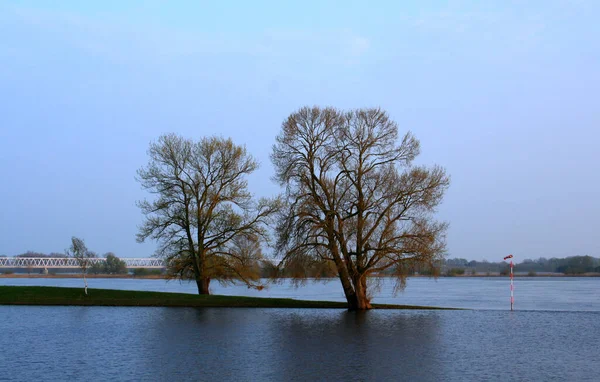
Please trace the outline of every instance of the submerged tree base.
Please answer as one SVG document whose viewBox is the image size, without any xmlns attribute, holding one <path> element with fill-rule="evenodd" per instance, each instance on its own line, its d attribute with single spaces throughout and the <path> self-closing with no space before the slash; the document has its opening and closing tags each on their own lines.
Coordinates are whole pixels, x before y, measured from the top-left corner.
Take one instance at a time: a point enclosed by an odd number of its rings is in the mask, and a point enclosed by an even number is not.
<svg viewBox="0 0 600 382">
<path fill-rule="evenodd" d="M 316 301 L 299 300 L 280 298 L 265 298 L 213 295 L 199 295 L 175 293 L 97 289 L 88 289 L 88 296 L 84 294 L 83 288 L 41 287 L 34 286 L 0 286 L 0 305 L 44 305 L 67 306 L 135 306 L 158 307 L 219 307 L 272 308 L 310 308 L 333 309 L 347 309 L 348 305 L 344 302 Z M 373 309 L 453 309 L 446 308 L 423 306 L 372 304 Z"/>
</svg>

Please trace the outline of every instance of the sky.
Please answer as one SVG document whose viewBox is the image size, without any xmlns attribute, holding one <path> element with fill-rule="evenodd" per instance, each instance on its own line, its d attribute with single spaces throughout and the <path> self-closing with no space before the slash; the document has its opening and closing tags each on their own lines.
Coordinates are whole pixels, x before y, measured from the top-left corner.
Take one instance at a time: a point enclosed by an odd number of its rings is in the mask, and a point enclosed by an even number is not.
<svg viewBox="0 0 600 382">
<path fill-rule="evenodd" d="M 448 256 L 477 260 L 499 261 L 510 252 L 517 259 L 587 255 L 600 257 L 599 223 L 600 209 L 600 37 L 600 2 L 556 0 L 528 1 L 257 1 L 2 1 L 0 9 L 0 255 L 13 256 L 27 251 L 64 252 L 73 236 L 83 238 L 89 248 L 101 254 L 110 251 L 121 257 L 150 257 L 156 243 L 136 243 L 135 235 L 143 217 L 135 202 L 149 196 L 135 180 L 136 170 L 147 164 L 147 145 L 165 133 L 173 132 L 196 140 L 212 134 L 230 138 L 246 147 L 262 165 L 248 180 L 255 196 L 272 196 L 281 191 L 271 180 L 273 169 L 268 155 L 285 117 L 303 106 L 333 106 L 339 108 L 382 107 L 398 123 L 401 133 L 411 131 L 422 143 L 418 164 L 445 166 L 452 184 L 435 217 L 448 222 Z"/>
</svg>

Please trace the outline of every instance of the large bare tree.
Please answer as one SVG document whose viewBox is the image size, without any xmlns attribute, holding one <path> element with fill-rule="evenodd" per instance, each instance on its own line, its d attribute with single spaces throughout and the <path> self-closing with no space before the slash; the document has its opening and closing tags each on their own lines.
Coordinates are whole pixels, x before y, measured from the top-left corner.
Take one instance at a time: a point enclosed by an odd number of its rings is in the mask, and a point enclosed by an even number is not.
<svg viewBox="0 0 600 382">
<path fill-rule="evenodd" d="M 344 112 L 331 108 L 305 107 L 289 116 L 284 122 L 273 149 L 272 158 L 276 171 L 276 178 L 286 191 L 287 207 L 280 215 L 277 230 L 277 253 L 282 256 L 282 266 L 334 262 L 350 309 L 362 310 L 371 308 L 367 285 L 367 276 L 390 270 L 398 277 L 399 286 L 404 286 L 404 270 L 409 263 L 434 265 L 444 254 L 446 224 L 434 221 L 433 214 L 449 184 L 449 178 L 441 167 L 415 166 L 413 161 L 420 151 L 419 141 L 409 132 L 399 139 L 397 124 L 388 117 L 387 113 L 379 109 L 362 109 Z"/>
<path fill-rule="evenodd" d="M 143 188 L 157 196 L 153 201 L 144 200 L 138 204 L 146 218 L 138 234 L 138 241 L 142 242 L 148 238 L 157 240 L 159 244 L 157 255 L 166 258 L 180 278 L 191 274 L 197 284 L 199 294 L 209 294 L 210 279 L 225 280 L 236 278 L 253 285 L 254 278 L 250 272 L 245 272 L 244 265 L 249 261 L 250 251 L 239 251 L 238 243 L 245 238 L 256 241 L 267 237 L 265 225 L 269 216 L 277 209 L 278 201 L 263 199 L 256 202 L 248 190 L 246 177 L 259 167 L 256 160 L 246 152 L 245 147 L 234 144 L 231 139 L 215 137 L 204 138 L 197 142 L 172 134 L 161 136 L 157 142 L 151 143 L 148 151 L 149 159 L 148 165 L 138 170 L 138 178 Z"/>
</svg>

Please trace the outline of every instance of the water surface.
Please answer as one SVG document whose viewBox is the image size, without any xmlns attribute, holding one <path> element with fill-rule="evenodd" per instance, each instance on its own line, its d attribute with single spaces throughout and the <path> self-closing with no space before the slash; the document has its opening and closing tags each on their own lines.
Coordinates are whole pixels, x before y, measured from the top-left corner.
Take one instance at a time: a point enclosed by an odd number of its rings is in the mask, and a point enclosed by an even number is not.
<svg viewBox="0 0 600 382">
<path fill-rule="evenodd" d="M 281 309 L 72 307 L 44 307 L 0 306 L 0 370 L 0 380 L 21 381 L 69 380 L 86 381 L 99 380 L 222 381 L 348 380 L 418 381 L 597 381 L 600 364 L 600 312 L 421 311 L 373 311 L 365 313 L 351 313 L 343 310 Z"/>
</svg>

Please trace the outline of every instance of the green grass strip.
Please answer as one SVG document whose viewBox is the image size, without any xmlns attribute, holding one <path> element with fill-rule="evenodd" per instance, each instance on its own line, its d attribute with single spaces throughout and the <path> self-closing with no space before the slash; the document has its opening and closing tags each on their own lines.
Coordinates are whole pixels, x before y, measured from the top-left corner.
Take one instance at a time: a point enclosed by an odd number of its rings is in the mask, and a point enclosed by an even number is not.
<svg viewBox="0 0 600 382">
<path fill-rule="evenodd" d="M 88 288 L 88 297 L 84 293 L 83 288 L 46 287 L 38 286 L 0 286 L 0 305 L 39 305 L 62 306 L 133 306 L 156 307 L 218 307 L 271 308 L 313 308 L 342 309 L 347 308 L 347 304 L 343 302 L 297 300 L 286 298 L 266 298 L 214 295 L 200 295 L 177 293 L 99 289 Z M 373 304 L 373 309 L 449 309 L 436 307 L 403 305 Z"/>
</svg>

